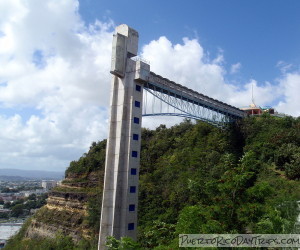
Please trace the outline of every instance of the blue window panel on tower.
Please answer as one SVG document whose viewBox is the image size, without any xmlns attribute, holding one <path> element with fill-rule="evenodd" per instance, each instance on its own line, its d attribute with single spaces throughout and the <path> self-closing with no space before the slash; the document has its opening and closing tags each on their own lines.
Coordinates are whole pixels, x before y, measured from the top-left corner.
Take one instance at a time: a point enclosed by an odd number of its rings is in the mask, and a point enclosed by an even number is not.
<svg viewBox="0 0 300 250">
<path fill-rule="evenodd" d="M 139 101 L 135 101 L 135 107 L 141 108 L 140 107 L 140 102 Z"/>
<path fill-rule="evenodd" d="M 132 151 L 132 157 L 138 158 L 136 157 L 138 157 L 138 152 L 136 151 Z"/>
<path fill-rule="evenodd" d="M 134 117 L 134 123 L 139 124 L 139 118 L 138 117 Z"/>
<path fill-rule="evenodd" d="M 136 193 L 136 186 L 130 186 L 130 193 Z"/>
<path fill-rule="evenodd" d="M 136 175 L 137 173 L 137 169 L 135 168 L 131 168 L 131 175 Z"/>
<path fill-rule="evenodd" d="M 134 204 L 130 204 L 129 207 L 129 211 L 132 211 L 130 212 L 135 211 L 135 205 Z"/>
<path fill-rule="evenodd" d="M 128 223 L 128 230 L 134 230 L 134 223 Z"/>
<path fill-rule="evenodd" d="M 139 140 L 139 135 L 137 134 L 133 134 L 133 140 Z"/>
<path fill-rule="evenodd" d="M 141 91 L 141 86 L 140 85 L 136 85 L 136 91 L 140 91 L 139 92 Z"/>
</svg>

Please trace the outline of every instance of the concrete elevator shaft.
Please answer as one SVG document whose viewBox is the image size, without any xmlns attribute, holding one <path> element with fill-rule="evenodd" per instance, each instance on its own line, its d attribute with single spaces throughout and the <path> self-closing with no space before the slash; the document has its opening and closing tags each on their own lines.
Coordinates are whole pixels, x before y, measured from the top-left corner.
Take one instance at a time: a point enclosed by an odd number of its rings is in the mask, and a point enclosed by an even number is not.
<svg viewBox="0 0 300 250">
<path fill-rule="evenodd" d="M 103 194 L 98 249 L 105 249 L 106 236 L 113 236 L 118 239 L 125 236 L 130 237 L 136 240 L 137 234 L 138 187 L 141 138 L 142 107 L 143 99 L 143 83 L 148 81 L 150 72 L 150 66 L 142 61 L 136 60 L 138 49 L 138 32 L 124 24 L 117 27 L 113 39 L 111 66 L 112 82 L 110 108 L 109 134 L 107 143 Z"/>
</svg>

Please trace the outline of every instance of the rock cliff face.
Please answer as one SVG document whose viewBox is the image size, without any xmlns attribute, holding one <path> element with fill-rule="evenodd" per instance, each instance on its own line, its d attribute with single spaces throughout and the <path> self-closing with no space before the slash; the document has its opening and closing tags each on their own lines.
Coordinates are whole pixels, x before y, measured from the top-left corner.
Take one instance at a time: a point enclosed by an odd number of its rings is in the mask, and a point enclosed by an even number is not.
<svg viewBox="0 0 300 250">
<path fill-rule="evenodd" d="M 97 213 L 100 211 L 96 204 L 92 204 L 96 207 L 96 211 L 93 211 L 89 205 L 89 202 L 95 202 L 101 193 L 99 186 L 99 178 L 101 175 L 99 171 L 97 172 L 92 172 L 86 175 L 73 174 L 69 174 L 62 184 L 51 191 L 47 200 L 47 204 L 38 211 L 33 217 L 31 223 L 26 232 L 25 237 L 32 238 L 54 238 L 59 233 L 71 236 L 76 243 L 82 239 L 90 239 L 91 237 L 95 237 L 96 232 L 95 228 L 91 227 L 91 217 L 93 212 Z"/>
</svg>

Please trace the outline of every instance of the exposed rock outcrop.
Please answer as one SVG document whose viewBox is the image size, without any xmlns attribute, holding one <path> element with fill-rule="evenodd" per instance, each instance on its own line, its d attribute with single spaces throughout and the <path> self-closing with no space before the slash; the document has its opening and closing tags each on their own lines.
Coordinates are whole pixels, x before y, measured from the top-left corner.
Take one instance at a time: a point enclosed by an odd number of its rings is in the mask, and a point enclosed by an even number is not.
<svg viewBox="0 0 300 250">
<path fill-rule="evenodd" d="M 74 241 L 77 242 L 84 238 L 88 239 L 92 237 L 93 233 L 88 223 L 89 210 L 88 207 L 88 202 L 96 196 L 94 195 L 99 195 L 99 172 L 92 172 L 85 176 L 72 174 L 72 176 L 68 175 L 61 185 L 51 191 L 47 200 L 47 204 L 38 211 L 37 212 L 32 219 L 31 223 L 26 232 L 26 237 L 31 238 L 54 238 L 59 233 L 71 236 Z"/>
</svg>

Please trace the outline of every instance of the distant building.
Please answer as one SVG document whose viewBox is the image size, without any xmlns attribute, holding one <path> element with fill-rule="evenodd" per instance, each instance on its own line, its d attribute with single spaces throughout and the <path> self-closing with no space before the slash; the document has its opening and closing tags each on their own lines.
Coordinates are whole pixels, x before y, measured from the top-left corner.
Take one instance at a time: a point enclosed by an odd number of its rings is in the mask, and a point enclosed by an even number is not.
<svg viewBox="0 0 300 250">
<path fill-rule="evenodd" d="M 273 108 L 269 106 L 264 107 L 256 106 L 255 101 L 254 103 L 253 87 L 253 83 L 252 86 L 252 100 L 251 104 L 247 107 L 239 108 L 244 111 L 249 115 L 251 116 L 256 115 L 262 115 L 264 113 L 268 113 L 272 115 L 276 115 L 275 114 L 274 108 Z M 276 113 L 277 115 L 277 112 Z"/>
<path fill-rule="evenodd" d="M 244 111 L 249 115 L 260 115 L 264 113 L 268 113 L 273 115 L 275 114 L 274 109 L 275 108 L 269 107 L 264 107 L 256 106 L 253 102 L 247 107 L 239 108 Z"/>
<path fill-rule="evenodd" d="M 34 194 L 39 195 L 41 195 L 47 192 L 47 190 L 43 189 L 36 189 L 34 192 Z"/>
<path fill-rule="evenodd" d="M 57 186 L 58 182 L 57 184 L 57 181 L 51 180 L 44 180 L 43 179 L 42 184 L 43 189 L 48 190 L 49 190 Z"/>
<path fill-rule="evenodd" d="M 11 202 L 13 199 L 12 195 L 10 193 L 6 194 L 7 193 L 2 193 L 0 197 L 1 197 L 1 199 L 5 202 Z"/>
<path fill-rule="evenodd" d="M 247 114 L 251 116 L 256 115 L 262 115 L 264 113 L 268 113 L 272 115 L 276 114 L 275 113 L 274 108 L 268 106 L 264 107 L 256 106 L 256 105 L 254 101 L 253 88 L 253 82 L 252 84 L 252 100 L 251 104 L 247 107 L 239 108 L 242 110 L 246 112 Z M 276 113 L 277 115 L 277 112 Z"/>
</svg>

